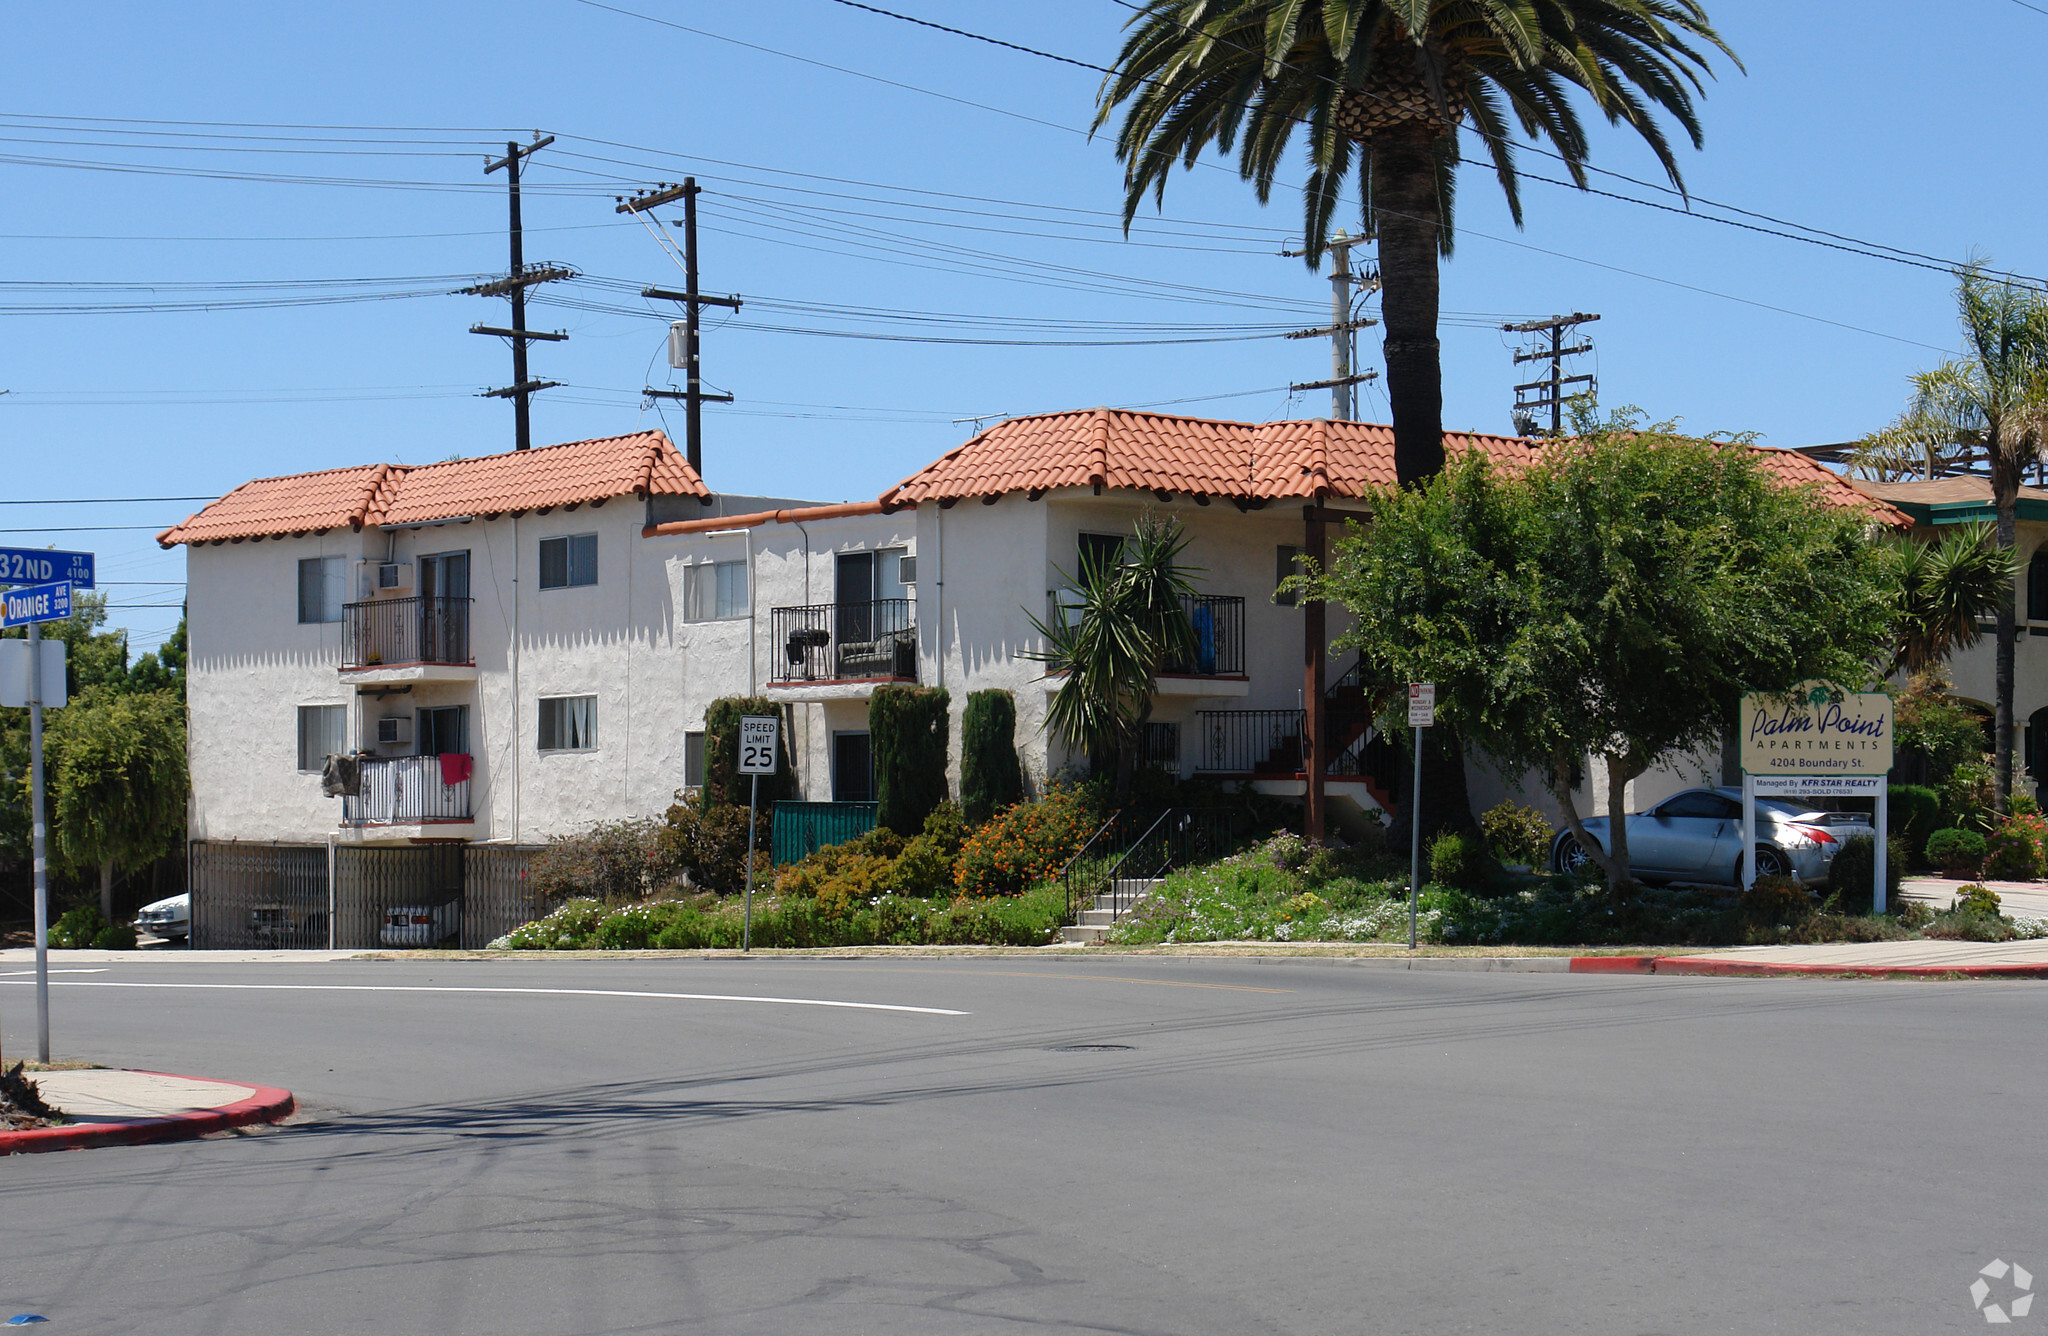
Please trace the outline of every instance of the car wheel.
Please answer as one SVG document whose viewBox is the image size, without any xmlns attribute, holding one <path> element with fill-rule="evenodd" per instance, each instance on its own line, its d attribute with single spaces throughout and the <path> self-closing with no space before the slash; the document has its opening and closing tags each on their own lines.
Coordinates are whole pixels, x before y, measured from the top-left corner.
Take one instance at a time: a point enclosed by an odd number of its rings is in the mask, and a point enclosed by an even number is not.
<svg viewBox="0 0 2048 1336">
<path fill-rule="evenodd" d="M 1553 858 L 1553 867 L 1557 872 L 1578 876 L 1590 867 L 1594 866 L 1593 859 L 1575 839 L 1568 835 L 1561 839 L 1556 846 Z"/>
<path fill-rule="evenodd" d="M 1791 862 L 1783 852 L 1771 846 L 1759 846 L 1756 851 L 1756 865 L 1758 877 L 1790 877 L 1793 872 Z M 1741 870 L 1738 869 L 1738 885 L 1741 885 Z"/>
</svg>

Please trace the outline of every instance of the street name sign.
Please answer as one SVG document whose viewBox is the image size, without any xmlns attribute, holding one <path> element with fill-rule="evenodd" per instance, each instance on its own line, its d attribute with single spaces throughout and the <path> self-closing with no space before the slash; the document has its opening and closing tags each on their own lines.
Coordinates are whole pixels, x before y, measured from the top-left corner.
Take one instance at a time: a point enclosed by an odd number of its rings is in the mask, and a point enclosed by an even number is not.
<svg viewBox="0 0 2048 1336">
<path fill-rule="evenodd" d="M 72 586 L 67 580 L 34 585 L 7 590 L 0 598 L 4 600 L 4 618 L 0 618 L 0 625 L 8 628 L 68 618 L 71 614 Z"/>
<path fill-rule="evenodd" d="M 776 763 L 779 719 L 773 716 L 765 717 L 745 716 L 740 719 L 739 750 L 739 773 L 745 775 L 774 775 L 777 771 Z"/>
<path fill-rule="evenodd" d="M 1410 683 L 1408 689 L 1408 723 L 1411 728 L 1433 727 L 1435 708 L 1435 687 L 1433 683 Z"/>
<path fill-rule="evenodd" d="M 40 584 L 62 581 L 82 589 L 95 589 L 95 555 L 90 553 L 35 549 L 0 548 L 0 584 Z"/>
</svg>

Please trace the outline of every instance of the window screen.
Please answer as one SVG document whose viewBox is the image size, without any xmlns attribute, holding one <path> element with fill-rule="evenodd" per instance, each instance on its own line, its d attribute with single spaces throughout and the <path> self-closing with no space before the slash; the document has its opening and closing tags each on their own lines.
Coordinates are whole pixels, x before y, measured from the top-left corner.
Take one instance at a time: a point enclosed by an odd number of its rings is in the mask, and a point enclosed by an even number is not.
<svg viewBox="0 0 2048 1336">
<path fill-rule="evenodd" d="M 345 567 L 342 556 L 304 558 L 298 562 L 298 621 L 303 624 L 340 622 L 343 616 Z"/>
<path fill-rule="evenodd" d="M 320 772 L 327 756 L 348 752 L 346 736 L 346 705 L 311 705 L 297 707 L 298 770 Z"/>
<path fill-rule="evenodd" d="M 685 571 L 685 621 L 696 622 L 745 617 L 748 612 L 747 570 L 744 560 L 694 564 Z"/>
<path fill-rule="evenodd" d="M 540 586 L 543 590 L 594 585 L 598 583 L 597 534 L 584 534 L 545 539 L 540 542 Z"/>
<path fill-rule="evenodd" d="M 701 731 L 685 732 L 684 787 L 701 788 L 705 782 L 705 733 Z"/>
<path fill-rule="evenodd" d="M 595 696 L 573 696 L 568 697 L 542 698 L 539 702 L 539 749 L 543 751 L 591 749 L 595 747 L 594 734 Z"/>
</svg>

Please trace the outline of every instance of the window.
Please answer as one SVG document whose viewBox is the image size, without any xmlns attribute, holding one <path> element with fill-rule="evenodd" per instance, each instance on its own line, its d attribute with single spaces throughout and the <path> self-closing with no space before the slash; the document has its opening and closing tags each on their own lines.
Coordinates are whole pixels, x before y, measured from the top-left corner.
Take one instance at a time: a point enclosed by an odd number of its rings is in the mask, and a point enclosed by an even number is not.
<svg viewBox="0 0 2048 1336">
<path fill-rule="evenodd" d="M 1740 804 L 1724 795 L 1706 791 L 1692 791 L 1675 796 L 1657 809 L 1659 817 L 1674 819 L 1703 819 L 1724 820 L 1740 816 Z"/>
<path fill-rule="evenodd" d="M 540 546 L 540 588 L 544 590 L 596 585 L 598 581 L 597 550 L 597 534 L 583 534 L 541 540 Z"/>
<path fill-rule="evenodd" d="M 574 696 L 569 697 L 542 698 L 539 702 L 539 749 L 543 751 L 594 749 L 595 696 Z"/>
<path fill-rule="evenodd" d="M 347 710 L 345 705 L 312 705 L 297 707 L 298 766 L 299 771 L 317 772 L 323 769 L 326 756 L 347 753 L 346 722 Z"/>
<path fill-rule="evenodd" d="M 701 788 L 705 782 L 705 733 L 701 731 L 691 731 L 684 734 L 684 787 L 689 788 Z"/>
<path fill-rule="evenodd" d="M 1178 722 L 1161 722 L 1149 721 L 1145 723 L 1138 750 L 1137 763 L 1140 767 L 1178 770 L 1180 759 L 1180 726 Z"/>
<path fill-rule="evenodd" d="M 469 752 L 466 735 L 466 706 L 446 706 L 419 709 L 417 713 L 418 754 L 429 755 Z"/>
<path fill-rule="evenodd" d="M 1091 570 L 1107 569 L 1121 564 L 1124 559 L 1125 539 L 1122 535 L 1113 534 L 1082 532 L 1078 539 L 1077 567 L 1074 574 L 1078 583 L 1086 585 Z"/>
<path fill-rule="evenodd" d="M 303 624 L 340 622 L 343 617 L 345 567 L 343 558 L 339 556 L 305 558 L 298 562 L 298 621 Z"/>
<path fill-rule="evenodd" d="M 1276 584 L 1303 572 L 1299 562 L 1305 550 L 1299 546 L 1281 545 L 1276 548 Z M 1276 594 L 1274 602 L 1282 606 L 1298 606 L 1298 597 L 1293 591 Z"/>
<path fill-rule="evenodd" d="M 2030 559 L 2027 572 L 2027 620 L 2032 621 L 2048 621 L 2048 552 L 2038 552 Z"/>
<path fill-rule="evenodd" d="M 685 569 L 685 621 L 698 622 L 745 617 L 748 613 L 747 567 L 744 561 L 723 561 L 712 563 L 698 563 Z"/>
</svg>

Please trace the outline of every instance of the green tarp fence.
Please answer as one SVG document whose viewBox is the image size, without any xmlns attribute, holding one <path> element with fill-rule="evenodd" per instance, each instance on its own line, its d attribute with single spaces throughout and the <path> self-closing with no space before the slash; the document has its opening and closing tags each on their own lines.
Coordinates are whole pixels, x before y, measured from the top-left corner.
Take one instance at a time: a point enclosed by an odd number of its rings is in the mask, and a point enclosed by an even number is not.
<svg viewBox="0 0 2048 1336">
<path fill-rule="evenodd" d="M 843 843 L 869 831 L 875 827 L 877 804 L 869 802 L 824 803 L 820 802 L 780 801 L 774 805 L 772 846 L 774 862 L 778 865 L 795 862 L 823 847 Z"/>
</svg>

